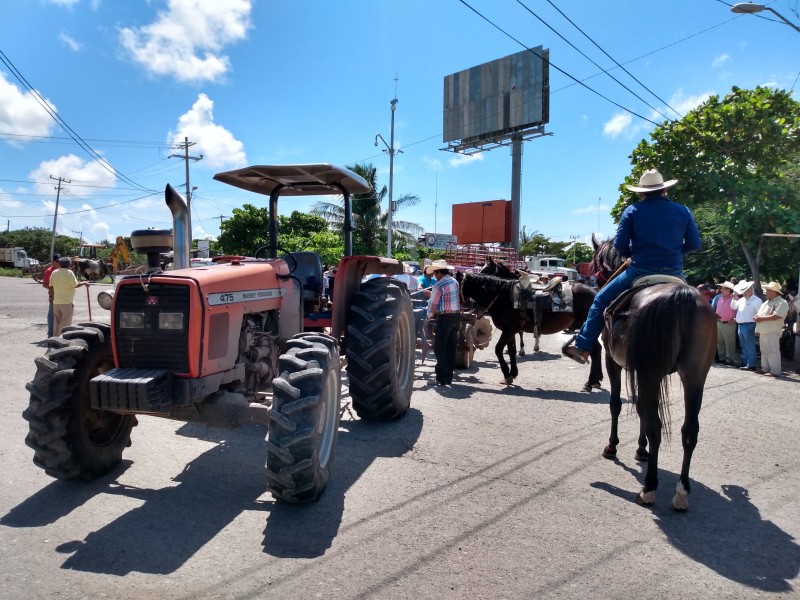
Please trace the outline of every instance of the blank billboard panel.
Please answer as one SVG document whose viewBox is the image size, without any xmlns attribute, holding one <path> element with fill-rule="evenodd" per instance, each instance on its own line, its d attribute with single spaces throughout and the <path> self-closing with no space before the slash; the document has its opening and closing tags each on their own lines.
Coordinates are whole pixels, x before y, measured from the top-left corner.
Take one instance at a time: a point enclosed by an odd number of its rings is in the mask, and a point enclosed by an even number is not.
<svg viewBox="0 0 800 600">
<path fill-rule="evenodd" d="M 489 201 L 457 204 L 452 205 L 452 232 L 460 244 L 507 243 L 511 242 L 511 202 L 506 200 Z"/>
<path fill-rule="evenodd" d="M 446 76 L 444 80 L 444 114 L 443 141 L 468 140 L 508 134 L 549 123 L 549 51 L 539 46 L 515 54 Z"/>
</svg>

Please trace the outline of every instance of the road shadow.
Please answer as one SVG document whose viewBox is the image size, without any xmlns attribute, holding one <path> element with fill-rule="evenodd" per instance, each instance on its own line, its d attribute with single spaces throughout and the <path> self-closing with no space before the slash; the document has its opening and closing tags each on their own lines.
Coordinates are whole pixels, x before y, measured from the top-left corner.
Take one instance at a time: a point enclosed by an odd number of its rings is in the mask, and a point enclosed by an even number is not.
<svg viewBox="0 0 800 600">
<path fill-rule="evenodd" d="M 655 506 L 641 508 L 652 511 L 655 521 L 671 545 L 689 558 L 707 567 L 727 579 L 761 591 L 783 593 L 795 591 L 790 581 L 795 579 L 800 571 L 800 548 L 792 536 L 770 521 L 762 518 L 756 505 L 752 504 L 747 488 L 732 484 L 723 485 L 721 494 L 692 479 L 689 511 L 684 514 L 671 509 L 671 501 L 679 478 L 677 474 L 659 469 L 659 487 Z M 618 461 L 614 461 L 636 476 L 637 484 L 627 491 L 603 482 L 591 483 L 591 487 L 603 490 L 628 502 L 634 502 L 644 475 Z"/>
<path fill-rule="evenodd" d="M 292 505 L 284 503 L 275 503 L 270 512 L 264 532 L 263 551 L 275 557 L 312 558 L 323 555 L 330 547 L 339 530 L 343 513 L 345 494 L 377 458 L 401 457 L 414 448 L 423 427 L 423 415 L 418 409 L 410 408 L 402 420 L 385 423 L 373 423 L 360 420 L 342 421 L 336 451 L 334 472 L 323 496 L 318 502 L 310 505 Z"/>
<path fill-rule="evenodd" d="M 422 427 L 422 413 L 411 408 L 404 419 L 383 424 L 343 420 L 328 486 L 322 498 L 314 505 L 290 505 L 260 498 L 267 492 L 265 465 L 267 452 L 264 442 L 266 425 L 249 425 L 233 430 L 222 430 L 187 424 L 178 429 L 180 434 L 217 444 L 193 460 L 167 485 L 159 489 L 136 488 L 119 481 L 131 463 L 127 461 L 106 477 L 86 483 L 54 481 L 0 518 L 0 525 L 11 527 L 42 527 L 52 524 L 102 494 L 118 495 L 137 501 L 139 505 L 89 533 L 83 540 L 72 540 L 59 545 L 55 551 L 69 555 L 62 565 L 63 569 L 124 576 L 133 572 L 164 575 L 174 573 L 244 511 L 262 511 L 269 515 L 263 542 L 265 552 L 284 557 L 312 557 L 324 554 L 337 534 L 342 519 L 345 493 L 377 457 L 401 456 L 414 446 Z"/>
</svg>

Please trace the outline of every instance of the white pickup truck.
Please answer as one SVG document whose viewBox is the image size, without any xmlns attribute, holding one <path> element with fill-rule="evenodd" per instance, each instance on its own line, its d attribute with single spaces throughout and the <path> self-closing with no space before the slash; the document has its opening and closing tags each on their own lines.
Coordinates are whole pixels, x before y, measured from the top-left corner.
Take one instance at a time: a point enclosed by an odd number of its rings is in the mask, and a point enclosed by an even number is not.
<svg viewBox="0 0 800 600">
<path fill-rule="evenodd" d="M 16 268 L 29 269 L 39 264 L 38 260 L 28 257 L 26 251 L 20 247 L 14 247 L 12 248 L 0 248 L 0 267 L 12 267 Z"/>
<path fill-rule="evenodd" d="M 525 256 L 524 261 L 527 266 L 526 270 L 537 275 L 551 278 L 555 276 L 561 276 L 564 281 L 575 281 L 579 276 L 577 270 L 567 267 L 565 259 L 549 255 L 537 255 L 535 256 Z"/>
</svg>

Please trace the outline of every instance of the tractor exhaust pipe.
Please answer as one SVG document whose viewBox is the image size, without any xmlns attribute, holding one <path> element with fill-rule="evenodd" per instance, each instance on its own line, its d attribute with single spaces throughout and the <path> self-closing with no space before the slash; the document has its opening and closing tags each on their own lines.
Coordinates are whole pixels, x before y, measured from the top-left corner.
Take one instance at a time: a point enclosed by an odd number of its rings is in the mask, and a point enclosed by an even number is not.
<svg viewBox="0 0 800 600">
<path fill-rule="evenodd" d="M 189 230 L 189 214 L 187 205 L 184 199 L 171 185 L 167 184 L 165 191 L 165 199 L 166 203 L 173 215 L 173 269 L 182 269 L 190 267 L 191 233 Z"/>
</svg>

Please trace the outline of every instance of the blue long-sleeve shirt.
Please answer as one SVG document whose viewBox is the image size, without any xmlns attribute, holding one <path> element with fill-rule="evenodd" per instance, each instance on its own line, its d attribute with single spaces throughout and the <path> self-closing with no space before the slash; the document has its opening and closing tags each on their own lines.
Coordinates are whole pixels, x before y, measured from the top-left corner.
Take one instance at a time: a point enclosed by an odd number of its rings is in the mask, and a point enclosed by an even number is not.
<svg viewBox="0 0 800 600">
<path fill-rule="evenodd" d="M 623 257 L 631 257 L 632 264 L 637 270 L 654 272 L 674 270 L 681 271 L 683 267 L 683 254 L 699 249 L 701 245 L 700 234 L 691 212 L 686 206 L 672 201 L 664 196 L 646 198 L 626 208 L 621 217 L 614 242 L 615 247 Z"/>
</svg>

